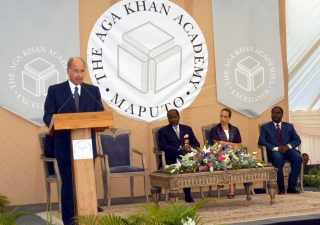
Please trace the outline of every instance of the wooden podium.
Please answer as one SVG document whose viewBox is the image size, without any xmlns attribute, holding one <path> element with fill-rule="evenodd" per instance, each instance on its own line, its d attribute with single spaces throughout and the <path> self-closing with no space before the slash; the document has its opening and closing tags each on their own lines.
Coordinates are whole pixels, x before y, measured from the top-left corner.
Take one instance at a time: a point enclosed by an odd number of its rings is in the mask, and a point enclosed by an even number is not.
<svg viewBox="0 0 320 225">
<path fill-rule="evenodd" d="M 56 131 L 71 130 L 71 152 L 73 168 L 73 183 L 75 206 L 75 215 L 88 215 L 90 214 L 97 215 L 97 204 L 96 187 L 94 167 L 94 163 L 92 155 L 90 159 L 90 146 L 87 147 L 89 142 L 96 137 L 91 137 L 91 129 L 98 131 L 102 131 L 107 127 L 114 127 L 112 111 L 105 111 L 101 112 L 72 113 L 58 114 L 54 114 L 49 129 L 49 135 L 53 135 Z M 74 148 L 75 143 L 82 145 L 77 151 L 78 146 Z M 91 143 L 91 154 L 93 149 Z"/>
</svg>

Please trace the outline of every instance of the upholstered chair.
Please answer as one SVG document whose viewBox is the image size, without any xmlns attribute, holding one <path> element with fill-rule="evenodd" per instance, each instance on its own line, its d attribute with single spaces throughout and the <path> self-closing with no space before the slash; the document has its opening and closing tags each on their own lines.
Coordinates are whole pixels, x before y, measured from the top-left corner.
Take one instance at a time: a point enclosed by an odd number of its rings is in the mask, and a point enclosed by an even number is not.
<svg viewBox="0 0 320 225">
<path fill-rule="evenodd" d="M 111 197 L 111 178 L 122 177 L 130 177 L 130 184 L 131 198 L 133 198 L 134 176 L 144 176 L 144 185 L 146 200 L 149 201 L 148 196 L 149 185 L 148 180 L 148 170 L 145 158 L 145 154 L 137 150 L 132 148 L 131 143 L 131 132 L 129 129 L 113 128 L 109 128 L 104 131 L 97 133 L 98 141 L 98 152 L 101 162 L 102 176 L 103 180 L 104 192 L 104 203 L 106 204 L 108 198 L 108 207 L 110 207 Z M 137 166 L 133 165 L 132 157 L 132 153 L 135 153 L 139 155 L 141 160 L 141 165 Z"/>
</svg>

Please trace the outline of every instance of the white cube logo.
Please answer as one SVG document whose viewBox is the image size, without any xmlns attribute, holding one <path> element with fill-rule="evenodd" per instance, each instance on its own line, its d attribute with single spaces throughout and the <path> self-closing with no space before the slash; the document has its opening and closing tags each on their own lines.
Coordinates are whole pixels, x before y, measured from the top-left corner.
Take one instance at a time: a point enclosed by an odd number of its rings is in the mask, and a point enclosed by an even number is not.
<svg viewBox="0 0 320 225">
<path fill-rule="evenodd" d="M 26 64 L 25 63 L 24 69 L 26 69 L 22 71 L 22 83 L 23 89 L 34 95 L 38 97 L 41 95 L 46 96 L 47 94 L 48 87 L 51 85 L 56 84 L 59 82 L 59 72 L 58 70 L 54 68 L 54 65 L 46 61 L 39 57 L 39 58 L 36 59 Z"/>
<path fill-rule="evenodd" d="M 131 86 L 142 93 L 146 93 L 150 90 L 156 93 L 162 90 L 181 79 L 182 51 L 180 46 L 174 44 L 174 37 L 150 22 L 147 22 L 124 33 L 122 37 L 124 42 L 118 46 L 118 77 Z"/>
<path fill-rule="evenodd" d="M 264 82 L 264 69 L 260 64 L 260 63 L 248 55 L 247 57 L 237 63 L 237 68 L 235 69 L 236 83 L 238 86 L 244 89 L 249 92 L 250 91 L 254 91 L 260 87 Z"/>
</svg>

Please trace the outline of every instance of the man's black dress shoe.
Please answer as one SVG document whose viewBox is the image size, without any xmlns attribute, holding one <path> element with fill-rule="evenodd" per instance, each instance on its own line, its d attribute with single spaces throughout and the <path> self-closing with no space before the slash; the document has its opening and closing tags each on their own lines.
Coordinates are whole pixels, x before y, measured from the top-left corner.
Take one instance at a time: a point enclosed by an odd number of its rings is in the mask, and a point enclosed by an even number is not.
<svg viewBox="0 0 320 225">
<path fill-rule="evenodd" d="M 185 202 L 191 203 L 195 201 L 194 200 L 191 195 L 185 195 Z"/>
<path fill-rule="evenodd" d="M 100 207 L 98 205 L 98 212 L 103 212 L 104 210 Z"/>
<path fill-rule="evenodd" d="M 288 190 L 287 188 L 287 193 L 296 194 L 300 194 L 300 191 L 297 191 L 295 187 L 295 185 L 289 185 Z"/>
<path fill-rule="evenodd" d="M 278 186 L 279 191 L 278 194 L 280 195 L 284 195 L 285 194 L 285 190 L 284 186 Z"/>
</svg>

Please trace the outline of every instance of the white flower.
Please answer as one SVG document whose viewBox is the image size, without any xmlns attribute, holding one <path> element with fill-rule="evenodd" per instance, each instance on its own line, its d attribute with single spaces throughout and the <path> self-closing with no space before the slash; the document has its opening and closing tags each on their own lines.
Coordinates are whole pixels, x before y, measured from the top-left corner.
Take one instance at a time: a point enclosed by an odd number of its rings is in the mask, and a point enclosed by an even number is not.
<svg viewBox="0 0 320 225">
<path fill-rule="evenodd" d="M 175 168 L 175 169 L 179 170 L 179 169 L 181 166 L 181 164 L 177 158 L 176 162 L 178 162 L 174 164 Z"/>
<path fill-rule="evenodd" d="M 195 221 L 192 219 L 188 217 L 187 216 L 186 220 L 182 219 L 181 221 L 182 225 L 195 225 Z"/>
</svg>

